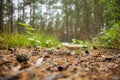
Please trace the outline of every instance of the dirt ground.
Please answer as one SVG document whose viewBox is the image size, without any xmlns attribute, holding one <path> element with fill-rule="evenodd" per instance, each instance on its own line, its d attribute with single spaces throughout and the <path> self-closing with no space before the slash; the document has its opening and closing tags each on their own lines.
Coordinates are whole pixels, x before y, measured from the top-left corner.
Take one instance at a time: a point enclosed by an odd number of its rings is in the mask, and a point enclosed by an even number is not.
<svg viewBox="0 0 120 80">
<path fill-rule="evenodd" d="M 116 49 L 95 49 L 79 51 L 72 51 L 68 49 L 64 48 L 49 49 L 45 48 L 30 48 L 26 49 L 20 48 L 14 49 L 16 48 L 11 48 L 8 50 L 0 50 L 0 80 L 120 80 L 120 50 Z M 42 57 L 44 54 L 43 60 L 40 66 L 36 67 L 35 63 L 36 63 L 38 59 Z M 21 56 L 22 54 L 22 58 Z"/>
</svg>

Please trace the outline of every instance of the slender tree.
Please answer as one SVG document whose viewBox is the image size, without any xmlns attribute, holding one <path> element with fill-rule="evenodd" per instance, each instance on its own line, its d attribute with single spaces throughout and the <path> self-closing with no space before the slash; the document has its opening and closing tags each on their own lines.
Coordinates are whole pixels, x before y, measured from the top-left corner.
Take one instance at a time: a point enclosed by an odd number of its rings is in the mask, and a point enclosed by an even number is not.
<svg viewBox="0 0 120 80">
<path fill-rule="evenodd" d="M 12 0 L 8 0 L 9 6 L 8 7 L 8 11 L 9 23 L 9 32 L 13 32 L 13 5 Z"/>
<path fill-rule="evenodd" d="M 23 7 L 22 5 L 23 10 L 22 13 L 23 11 L 22 16 L 22 22 L 24 22 L 25 16 L 25 0 L 23 0 Z"/>
<path fill-rule="evenodd" d="M 2 10 L 3 4 L 2 0 L 0 0 L 0 33 L 2 33 L 3 29 L 3 8 Z"/>
<path fill-rule="evenodd" d="M 87 26 L 88 28 L 87 23 L 87 6 L 85 5 L 88 5 L 86 0 L 83 0 L 83 4 L 82 13 L 82 29 L 81 30 L 82 36 L 81 36 L 83 40 L 86 40 L 87 38 Z"/>
<path fill-rule="evenodd" d="M 100 4 L 99 5 L 99 0 L 94 0 L 94 7 L 93 5 L 94 9 L 94 20 L 95 34 L 96 34 L 100 32 L 101 26 L 102 28 L 104 23 L 103 22 L 103 16 L 102 16 L 104 11 L 103 8 L 104 10 L 104 5 Z"/>
<path fill-rule="evenodd" d="M 74 38 L 79 38 L 80 37 L 79 33 L 80 29 L 79 31 L 80 27 L 80 16 L 81 18 L 80 13 L 80 6 L 79 8 L 80 4 L 80 0 L 76 0 L 75 3 L 75 14 L 76 12 L 75 16 L 76 14 L 75 19 L 76 17 L 75 22 L 75 33 L 76 37 Z"/>
<path fill-rule="evenodd" d="M 66 11 L 65 9 L 66 13 L 66 20 L 65 18 L 66 22 L 66 25 L 65 23 L 66 28 L 66 32 L 65 30 L 66 34 L 66 42 L 68 38 L 68 33 L 69 35 L 68 30 L 68 15 L 69 17 L 68 8 L 68 0 L 66 0 L 65 5 L 65 7 Z"/>
</svg>

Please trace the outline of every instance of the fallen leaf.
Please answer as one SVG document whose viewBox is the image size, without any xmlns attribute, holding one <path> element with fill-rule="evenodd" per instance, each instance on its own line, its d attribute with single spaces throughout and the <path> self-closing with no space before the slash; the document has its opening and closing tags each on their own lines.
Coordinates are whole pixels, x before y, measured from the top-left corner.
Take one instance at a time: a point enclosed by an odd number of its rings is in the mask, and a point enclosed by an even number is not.
<svg viewBox="0 0 120 80">
<path fill-rule="evenodd" d="M 21 65 L 17 65 L 17 66 L 12 68 L 12 71 L 15 72 L 19 71 L 19 70 L 21 67 Z"/>
<path fill-rule="evenodd" d="M 35 66 L 37 67 L 41 66 L 41 65 L 43 61 L 43 57 L 40 58 L 36 61 Z"/>
</svg>

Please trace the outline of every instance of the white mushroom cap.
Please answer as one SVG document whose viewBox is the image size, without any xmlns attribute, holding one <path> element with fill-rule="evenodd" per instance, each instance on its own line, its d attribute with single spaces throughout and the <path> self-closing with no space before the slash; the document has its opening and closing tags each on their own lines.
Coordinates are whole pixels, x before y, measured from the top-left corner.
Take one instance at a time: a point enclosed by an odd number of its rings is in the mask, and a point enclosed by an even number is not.
<svg viewBox="0 0 120 80">
<path fill-rule="evenodd" d="M 81 48 L 83 48 L 85 46 L 77 44 L 66 43 L 62 43 L 62 45 L 71 50 L 75 50 Z"/>
</svg>

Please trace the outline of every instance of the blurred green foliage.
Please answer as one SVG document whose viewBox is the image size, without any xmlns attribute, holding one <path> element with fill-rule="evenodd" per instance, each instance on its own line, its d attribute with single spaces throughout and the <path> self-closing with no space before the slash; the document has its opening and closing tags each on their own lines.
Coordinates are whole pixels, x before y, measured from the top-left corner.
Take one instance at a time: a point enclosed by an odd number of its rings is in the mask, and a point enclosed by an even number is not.
<svg viewBox="0 0 120 80">
<path fill-rule="evenodd" d="M 93 45 L 89 42 L 91 41 L 84 41 L 76 39 L 72 39 L 72 43 L 75 44 L 83 45 L 84 47 L 91 48 L 92 46 Z"/>
<path fill-rule="evenodd" d="M 106 18 L 106 22 L 108 22 L 107 28 L 108 27 L 110 27 L 110 29 L 107 29 L 103 30 L 101 37 L 101 42 L 104 47 L 105 47 L 120 48 L 120 1 L 118 0 L 100 0 L 100 3 L 102 3 L 106 4 L 106 10 L 104 14 L 105 18 Z"/>
<path fill-rule="evenodd" d="M 6 48 L 15 47 L 20 47 L 18 46 L 27 47 L 33 46 L 36 47 L 48 47 L 49 48 L 58 46 L 60 43 L 60 41 L 56 38 L 54 36 L 50 35 L 43 34 L 35 33 L 34 32 L 35 29 L 30 26 L 29 24 L 23 23 L 18 23 L 22 26 L 25 27 L 26 31 L 25 29 L 26 33 L 22 34 L 15 32 L 17 33 L 9 33 L 11 34 L 6 33 L 0 34 L 0 40 L 1 46 L 0 47 Z"/>
<path fill-rule="evenodd" d="M 113 27 L 108 30 L 104 30 L 102 33 L 101 40 L 102 38 L 101 44 L 102 42 L 103 46 L 107 47 L 116 48 L 120 48 L 120 24 L 116 23 Z"/>
</svg>

